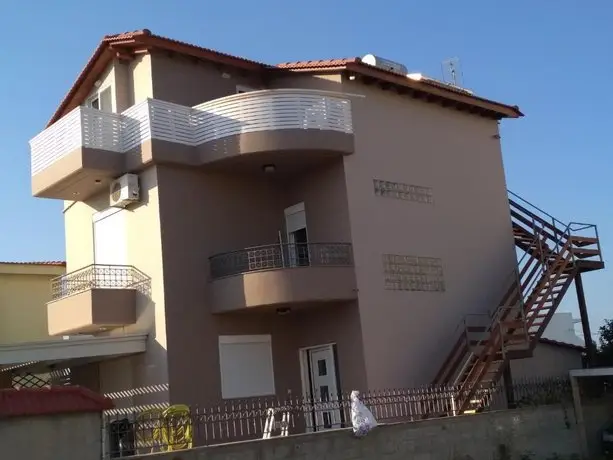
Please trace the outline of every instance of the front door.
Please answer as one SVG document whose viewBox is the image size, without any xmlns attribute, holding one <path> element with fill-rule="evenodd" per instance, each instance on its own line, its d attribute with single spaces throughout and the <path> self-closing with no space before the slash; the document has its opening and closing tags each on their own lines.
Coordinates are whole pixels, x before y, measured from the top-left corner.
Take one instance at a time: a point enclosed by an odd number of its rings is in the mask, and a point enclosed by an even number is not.
<svg viewBox="0 0 613 460">
<path fill-rule="evenodd" d="M 308 238 L 306 222 L 306 216 L 304 203 L 299 203 L 284 210 L 287 235 L 287 256 L 290 266 L 308 266 L 310 261 L 308 243 Z"/>
<path fill-rule="evenodd" d="M 341 427 L 341 412 L 339 409 L 339 390 L 337 382 L 337 373 L 334 349 L 334 344 L 305 349 L 305 359 L 307 361 L 309 386 L 308 392 L 313 405 L 308 424 L 316 431 Z"/>
</svg>

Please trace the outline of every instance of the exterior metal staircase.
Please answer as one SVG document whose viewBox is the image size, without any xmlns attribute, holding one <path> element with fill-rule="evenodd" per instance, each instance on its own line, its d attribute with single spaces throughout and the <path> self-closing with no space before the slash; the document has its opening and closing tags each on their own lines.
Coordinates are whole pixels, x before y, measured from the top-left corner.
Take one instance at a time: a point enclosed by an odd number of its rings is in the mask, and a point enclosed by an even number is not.
<svg viewBox="0 0 613 460">
<path fill-rule="evenodd" d="M 453 413 L 463 413 L 488 404 L 489 389 L 498 383 L 509 360 L 531 357 L 533 351 L 566 292 L 577 274 L 604 268 L 596 225 L 575 223 L 565 224 L 509 191 L 509 201 L 515 244 L 521 254 L 517 268 L 508 279 L 508 287 L 497 307 L 489 314 L 467 315 L 459 326 L 459 337 L 432 384 L 454 387 Z"/>
</svg>

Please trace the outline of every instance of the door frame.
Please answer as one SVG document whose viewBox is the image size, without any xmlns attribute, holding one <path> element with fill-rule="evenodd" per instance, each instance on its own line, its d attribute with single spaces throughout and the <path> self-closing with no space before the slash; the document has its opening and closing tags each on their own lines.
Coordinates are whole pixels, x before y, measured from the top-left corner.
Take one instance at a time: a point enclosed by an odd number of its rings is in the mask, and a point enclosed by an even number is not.
<svg viewBox="0 0 613 460">
<path fill-rule="evenodd" d="M 336 342 L 331 342 L 317 345 L 299 348 L 298 353 L 299 357 L 302 391 L 302 398 L 308 401 L 313 399 L 313 390 L 309 351 L 317 349 L 328 348 L 331 352 L 333 359 L 333 364 L 334 376 L 338 402 L 338 395 L 341 395 L 341 388 L 339 374 L 337 346 Z M 308 412 L 305 409 L 305 419 L 307 432 L 313 432 L 317 430 L 315 410 Z M 344 426 L 345 418 L 344 410 L 337 410 L 337 417 L 343 427 Z M 334 426 L 331 428 L 339 428 Z"/>
<path fill-rule="evenodd" d="M 290 232 L 286 222 L 289 215 L 295 214 L 300 212 L 304 213 L 305 220 L 304 224 L 304 228 L 306 236 L 306 248 L 309 264 L 310 266 L 311 257 L 309 243 L 309 236 L 306 213 L 305 203 L 303 201 L 284 209 L 284 219 L 285 235 L 287 244 L 289 264 L 292 268 L 298 266 L 298 255 L 299 253 L 298 249 L 292 241 L 290 236 L 294 231 Z"/>
</svg>

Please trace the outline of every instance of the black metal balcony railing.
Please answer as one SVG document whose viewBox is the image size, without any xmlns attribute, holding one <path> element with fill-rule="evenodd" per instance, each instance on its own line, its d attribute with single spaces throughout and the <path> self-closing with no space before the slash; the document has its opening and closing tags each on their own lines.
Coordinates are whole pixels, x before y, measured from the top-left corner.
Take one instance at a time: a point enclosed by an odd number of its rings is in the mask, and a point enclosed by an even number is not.
<svg viewBox="0 0 613 460">
<path fill-rule="evenodd" d="M 248 272 L 276 269 L 313 266 L 353 266 L 352 244 L 344 243 L 300 243 L 298 244 L 275 244 L 253 247 L 212 256 L 210 260 L 211 278 L 216 279 Z"/>
<path fill-rule="evenodd" d="M 52 301 L 65 297 L 94 289 L 106 288 L 107 289 L 120 289 L 137 288 L 148 280 L 147 276 L 133 266 L 119 265 L 90 265 L 70 273 L 63 275 L 52 280 Z"/>
</svg>

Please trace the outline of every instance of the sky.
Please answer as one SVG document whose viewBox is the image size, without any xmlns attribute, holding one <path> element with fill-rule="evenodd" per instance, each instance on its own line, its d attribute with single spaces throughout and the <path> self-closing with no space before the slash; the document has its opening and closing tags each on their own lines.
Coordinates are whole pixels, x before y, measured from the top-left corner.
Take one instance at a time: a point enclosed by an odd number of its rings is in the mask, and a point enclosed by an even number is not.
<svg viewBox="0 0 613 460">
<path fill-rule="evenodd" d="M 64 240 L 61 202 L 31 197 L 28 140 L 41 131 L 103 35 L 146 28 L 154 33 L 268 63 L 297 60 L 360 56 L 371 53 L 406 64 L 410 72 L 421 72 L 435 78 L 442 78 L 441 63 L 448 58 L 459 57 L 463 75 L 463 84 L 481 96 L 520 106 L 526 116 L 518 120 L 503 120 L 501 129 L 504 160 L 508 187 L 561 220 L 597 223 L 606 260 L 613 242 L 613 215 L 611 211 L 612 138 L 613 118 L 609 109 L 613 102 L 609 78 L 613 77 L 612 41 L 613 0 L 573 0 L 542 1 L 442 0 L 434 1 L 388 0 L 380 4 L 358 0 L 352 2 L 315 0 L 300 2 L 273 0 L 247 1 L 147 0 L 107 0 L 88 9 L 82 1 L 58 0 L 51 2 L 5 2 L 0 11 L 0 137 L 0 179 L 5 191 L 0 260 L 55 260 L 64 258 Z M 593 330 L 613 315 L 611 270 L 585 274 L 584 282 Z M 561 310 L 577 312 L 573 289 L 567 295 Z"/>
</svg>

